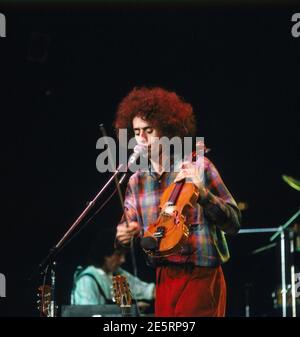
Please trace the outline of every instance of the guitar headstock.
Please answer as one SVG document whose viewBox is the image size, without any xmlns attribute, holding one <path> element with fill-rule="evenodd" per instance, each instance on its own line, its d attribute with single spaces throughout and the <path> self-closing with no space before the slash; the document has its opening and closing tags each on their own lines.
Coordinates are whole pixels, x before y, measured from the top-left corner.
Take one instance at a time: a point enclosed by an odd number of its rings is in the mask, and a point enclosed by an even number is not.
<svg viewBox="0 0 300 337">
<path fill-rule="evenodd" d="M 38 299 L 37 303 L 38 305 L 38 309 L 40 313 L 40 316 L 44 317 L 48 317 L 50 316 L 51 296 L 51 286 L 47 285 L 43 285 L 45 286 L 40 286 L 38 289 L 38 294 L 37 292 Z"/>
<path fill-rule="evenodd" d="M 113 289 L 114 299 L 119 306 L 122 307 L 131 307 L 132 303 L 132 297 L 128 282 L 126 276 L 122 275 L 115 275 L 117 276 L 113 276 Z"/>
</svg>

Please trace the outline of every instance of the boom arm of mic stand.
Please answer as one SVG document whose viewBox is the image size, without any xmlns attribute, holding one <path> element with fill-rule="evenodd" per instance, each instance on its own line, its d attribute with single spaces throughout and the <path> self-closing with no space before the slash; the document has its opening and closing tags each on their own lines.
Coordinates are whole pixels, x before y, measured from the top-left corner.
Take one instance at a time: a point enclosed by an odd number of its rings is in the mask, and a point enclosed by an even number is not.
<svg viewBox="0 0 300 337">
<path fill-rule="evenodd" d="M 120 171 L 120 169 L 124 166 L 122 165 L 124 164 L 120 165 L 116 171 L 107 182 L 103 187 L 97 194 L 92 201 L 89 202 L 88 205 L 73 224 L 72 225 L 62 238 L 56 245 L 54 248 L 55 250 L 59 250 L 60 248 L 69 236 L 75 229 L 80 223 L 86 215 L 95 204 L 98 199 L 107 188 L 110 184 L 115 178 Z"/>
<path fill-rule="evenodd" d="M 87 207 L 86 207 L 64 235 L 55 246 L 51 248 L 48 254 L 44 259 L 39 265 L 39 271 L 43 270 L 50 263 L 52 262 L 57 255 L 63 246 L 66 241 L 71 235 L 78 226 L 93 207 L 99 198 L 104 192 L 115 178 L 120 171 L 124 164 L 121 164 L 115 172 L 101 189 L 92 200 L 88 203 Z M 29 277 L 30 281 L 35 273 L 35 272 Z M 125 173 L 124 174 L 121 179 L 124 179 Z M 44 272 L 40 272 L 41 274 Z"/>
</svg>

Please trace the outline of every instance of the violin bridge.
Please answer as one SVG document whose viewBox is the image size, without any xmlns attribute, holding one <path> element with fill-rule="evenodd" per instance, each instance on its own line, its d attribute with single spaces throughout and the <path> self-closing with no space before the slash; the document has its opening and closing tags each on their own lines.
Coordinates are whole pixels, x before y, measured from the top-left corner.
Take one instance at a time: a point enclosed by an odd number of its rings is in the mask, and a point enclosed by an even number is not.
<svg viewBox="0 0 300 337">
<path fill-rule="evenodd" d="M 167 202 L 164 207 L 162 212 L 161 215 L 171 217 L 178 213 L 177 210 L 177 208 L 173 203 Z"/>
</svg>

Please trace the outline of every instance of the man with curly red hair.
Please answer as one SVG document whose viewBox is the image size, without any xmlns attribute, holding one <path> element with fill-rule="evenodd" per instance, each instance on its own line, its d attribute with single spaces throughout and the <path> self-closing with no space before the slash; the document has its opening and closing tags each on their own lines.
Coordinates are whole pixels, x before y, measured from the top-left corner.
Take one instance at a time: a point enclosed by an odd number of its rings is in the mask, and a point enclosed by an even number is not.
<svg viewBox="0 0 300 337">
<path fill-rule="evenodd" d="M 150 157 L 151 169 L 147 170 L 139 170 L 130 177 L 127 187 L 124 205 L 129 226 L 127 226 L 124 215 L 117 227 L 116 240 L 121 245 L 128 245 L 133 237 L 142 236 L 148 225 L 155 222 L 159 215 L 160 198 L 163 192 L 170 184 L 189 178 L 196 186 L 200 194 L 196 205 L 187 215 L 186 222 L 189 226 L 189 237 L 181 250 L 169 256 L 156 258 L 156 291 L 155 316 L 184 317 L 208 316 L 215 317 L 225 316 L 226 300 L 226 286 L 221 265 L 229 259 L 229 253 L 224 233 L 231 234 L 237 233 L 240 227 L 240 214 L 235 201 L 225 185 L 216 168 L 208 158 L 204 157 L 204 179 L 200 179 L 199 170 L 196 164 L 184 162 L 179 173 L 174 169 L 175 165 L 168 171 L 160 157 L 156 160 Z M 142 87 L 133 89 L 120 103 L 116 114 L 115 125 L 116 129 L 127 129 L 129 133 L 134 136 L 138 144 L 143 144 L 148 147 L 155 146 L 155 140 L 164 137 L 172 138 L 177 137 L 183 138 L 196 135 L 196 122 L 192 106 L 175 93 L 158 87 L 150 88 Z"/>
</svg>

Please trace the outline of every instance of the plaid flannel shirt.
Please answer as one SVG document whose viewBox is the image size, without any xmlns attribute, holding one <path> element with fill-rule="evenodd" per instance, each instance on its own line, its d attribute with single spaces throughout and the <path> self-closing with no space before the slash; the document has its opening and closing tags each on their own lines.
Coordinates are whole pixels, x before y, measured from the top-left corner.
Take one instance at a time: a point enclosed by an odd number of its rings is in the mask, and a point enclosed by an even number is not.
<svg viewBox="0 0 300 337">
<path fill-rule="evenodd" d="M 216 266 L 227 261 L 230 256 L 224 233 L 237 233 L 240 226 L 240 213 L 235 201 L 226 187 L 216 168 L 208 158 L 204 157 L 204 177 L 203 182 L 208 192 L 205 198 L 199 200 L 195 207 L 189 210 L 186 218 L 189 225 L 190 233 L 187 243 L 182 248 L 180 252 L 169 256 L 159 258 L 156 264 L 165 263 L 190 263 L 197 266 Z M 126 190 L 124 203 L 127 217 L 129 222 L 134 221 L 138 222 L 141 229 L 141 235 L 148 225 L 156 221 L 159 215 L 159 210 L 160 198 L 165 189 L 173 182 L 178 172 L 165 172 L 160 176 L 154 172 L 141 170 L 134 173 L 130 178 Z M 125 221 L 124 214 L 120 223 Z"/>
</svg>

